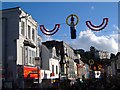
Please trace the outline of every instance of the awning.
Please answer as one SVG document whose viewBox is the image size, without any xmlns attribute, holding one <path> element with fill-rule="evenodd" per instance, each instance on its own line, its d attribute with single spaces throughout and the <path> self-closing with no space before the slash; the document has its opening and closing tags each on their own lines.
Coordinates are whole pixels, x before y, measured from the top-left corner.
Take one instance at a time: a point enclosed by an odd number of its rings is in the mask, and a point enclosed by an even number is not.
<svg viewBox="0 0 120 90">
<path fill-rule="evenodd" d="M 23 43 L 25 47 L 26 46 L 29 46 L 33 48 L 35 48 L 35 45 L 31 42 L 26 40 L 25 39 Z"/>
</svg>

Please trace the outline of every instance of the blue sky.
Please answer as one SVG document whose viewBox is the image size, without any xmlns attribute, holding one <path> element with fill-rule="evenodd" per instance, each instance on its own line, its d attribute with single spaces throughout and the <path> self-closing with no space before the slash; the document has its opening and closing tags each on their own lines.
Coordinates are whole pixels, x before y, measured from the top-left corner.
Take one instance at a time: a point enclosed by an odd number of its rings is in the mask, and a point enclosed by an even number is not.
<svg viewBox="0 0 120 90">
<path fill-rule="evenodd" d="M 54 28 L 54 25 L 58 23 L 59 24 L 61 25 L 60 29 L 56 34 L 49 38 L 49 39 L 62 40 L 68 43 L 74 47 L 77 48 L 86 48 L 83 46 L 80 47 L 80 45 L 76 47 L 71 43 L 80 43 L 75 41 L 79 41 L 80 37 L 81 34 L 79 33 L 85 32 L 88 34 L 88 32 L 86 32 L 87 29 L 86 23 L 84 23 L 88 20 L 90 20 L 93 24 L 98 25 L 102 23 L 103 18 L 107 17 L 109 20 L 107 27 L 103 30 L 99 32 L 90 31 L 90 33 L 93 33 L 96 37 L 109 36 L 113 34 L 117 34 L 118 33 L 117 29 L 118 23 L 118 3 L 116 2 L 21 2 L 6 2 L 2 3 L 2 9 L 11 8 L 19 6 L 20 7 L 29 14 L 37 21 L 39 25 L 46 25 L 44 26 L 48 29 L 50 29 Z M 77 33 L 76 31 L 77 37 L 75 40 L 71 39 L 70 34 L 70 28 L 66 23 L 66 19 L 69 14 L 75 14 L 79 17 L 80 21 L 76 27 Z M 39 28 L 38 27 L 39 34 L 45 39 L 43 32 L 42 34 Z M 97 47 L 100 49 L 102 48 Z M 90 47 L 90 45 L 87 46 Z M 87 48 L 86 49 L 87 51 Z"/>
<path fill-rule="evenodd" d="M 54 0 L 14 0 L 16 1 L 12 0 L 2 0 L 0 1 L 7 2 L 119 2 L 119 0 L 56 0 L 58 1 Z"/>
</svg>

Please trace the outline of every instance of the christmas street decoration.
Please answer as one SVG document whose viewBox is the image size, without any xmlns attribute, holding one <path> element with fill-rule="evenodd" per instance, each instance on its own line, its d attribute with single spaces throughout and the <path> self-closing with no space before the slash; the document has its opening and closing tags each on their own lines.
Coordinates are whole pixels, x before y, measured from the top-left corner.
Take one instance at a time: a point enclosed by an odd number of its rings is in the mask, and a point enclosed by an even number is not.
<svg viewBox="0 0 120 90">
<path fill-rule="evenodd" d="M 55 34 L 59 29 L 60 28 L 60 24 L 55 24 L 55 26 L 52 30 L 48 30 L 43 26 L 45 25 L 40 25 L 40 30 L 41 30 L 43 34 L 50 36 Z"/>
<path fill-rule="evenodd" d="M 75 26 L 78 24 L 79 20 L 78 16 L 74 14 L 72 14 L 68 16 L 66 20 L 66 23 L 69 27 L 70 25 L 71 35 L 71 39 L 76 39 L 76 31 Z M 68 20 L 71 16 L 71 23 L 68 23 Z M 77 20 L 75 24 L 74 22 L 74 18 L 75 16 Z"/>
<path fill-rule="evenodd" d="M 94 25 L 90 22 L 92 21 L 86 21 L 86 26 L 87 24 L 88 28 L 94 31 L 98 31 L 102 30 L 107 26 L 108 22 L 108 18 L 104 18 L 102 23 L 101 24 L 97 26 L 98 25 Z"/>
</svg>

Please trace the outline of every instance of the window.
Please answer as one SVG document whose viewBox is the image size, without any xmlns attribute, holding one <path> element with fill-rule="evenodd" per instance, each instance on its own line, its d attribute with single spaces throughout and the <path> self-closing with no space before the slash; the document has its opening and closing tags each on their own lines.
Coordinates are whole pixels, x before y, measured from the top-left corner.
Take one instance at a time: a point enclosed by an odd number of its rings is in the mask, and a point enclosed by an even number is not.
<svg viewBox="0 0 120 90">
<path fill-rule="evenodd" d="M 29 65 L 30 64 L 35 64 L 35 51 L 34 51 L 30 49 L 29 48 L 28 55 L 29 53 L 28 58 Z"/>
<path fill-rule="evenodd" d="M 35 38 L 35 32 L 33 28 L 32 29 L 32 39 L 34 42 Z"/>
<path fill-rule="evenodd" d="M 25 24 L 22 20 L 21 22 L 21 33 L 24 37 L 25 28 Z"/>
<path fill-rule="evenodd" d="M 35 58 L 35 53 L 36 52 L 32 51 L 32 64 L 34 64 Z"/>
<path fill-rule="evenodd" d="M 56 74 L 58 74 L 58 66 L 56 66 Z"/>
<path fill-rule="evenodd" d="M 31 50 L 29 50 L 29 63 L 31 64 L 32 59 L 31 54 Z"/>
<path fill-rule="evenodd" d="M 25 64 L 28 64 L 28 56 L 27 58 L 28 54 L 28 50 L 29 49 L 25 48 Z"/>
<path fill-rule="evenodd" d="M 52 65 L 52 72 L 54 72 L 54 65 Z"/>
<path fill-rule="evenodd" d="M 31 28 L 28 24 L 28 38 L 31 39 Z"/>
</svg>

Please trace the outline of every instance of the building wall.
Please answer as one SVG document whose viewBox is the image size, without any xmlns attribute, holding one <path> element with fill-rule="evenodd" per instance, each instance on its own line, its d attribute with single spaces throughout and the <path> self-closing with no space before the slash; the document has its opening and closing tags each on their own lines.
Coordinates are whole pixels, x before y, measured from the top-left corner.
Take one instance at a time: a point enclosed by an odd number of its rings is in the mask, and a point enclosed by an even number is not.
<svg viewBox="0 0 120 90">
<path fill-rule="evenodd" d="M 6 71 L 5 71 L 6 79 L 8 79 L 12 82 L 13 79 L 15 82 L 16 78 L 16 73 L 15 75 L 16 71 L 16 67 L 17 53 L 17 40 L 19 37 L 19 27 L 18 29 L 19 25 L 19 21 L 18 23 L 19 19 L 19 15 L 20 13 L 19 8 L 14 8 L 16 9 L 12 9 L 4 10 L 2 12 L 2 32 L 3 38 L 2 38 L 3 40 L 2 45 L 3 43 L 3 47 L 2 47 L 4 52 L 3 53 L 3 59 L 4 63 L 3 64 L 5 68 Z"/>
<path fill-rule="evenodd" d="M 73 48 L 72 48 L 67 44 L 64 42 L 63 41 L 64 51 L 64 56 L 65 58 L 64 59 L 66 63 L 64 66 L 65 73 L 64 71 L 64 73 L 68 75 L 68 78 L 75 78 L 77 76 L 75 76 L 74 63 L 75 55 L 74 57 L 74 52 Z"/>
<path fill-rule="evenodd" d="M 0 76 L 3 76 L 2 75 L 3 68 L 2 65 L 3 67 L 2 62 L 2 43 L 3 45 L 2 40 L 2 19 L 0 19 L 0 43 L 1 43 L 0 46 L 0 69 L 1 67 L 0 72 Z M 2 78 L 0 77 L 0 89 L 2 89 Z M 2 17 L 2 13 L 0 11 L 0 18 Z"/>
<path fill-rule="evenodd" d="M 59 78 L 59 64 L 58 60 L 51 58 L 50 58 L 49 62 L 50 60 L 49 64 L 50 68 L 50 72 L 52 73 L 52 64 L 54 68 L 54 76 L 51 76 L 51 78 Z M 57 68 L 56 69 L 56 67 L 57 67 Z M 57 72 L 56 73 L 56 71 L 57 71 Z"/>
<path fill-rule="evenodd" d="M 48 48 L 44 45 L 41 45 L 41 68 L 45 70 L 50 70 L 49 65 L 49 52 Z"/>
<path fill-rule="evenodd" d="M 5 51 L 3 53 L 3 59 L 4 63 L 3 64 L 5 68 L 5 74 L 6 80 L 10 81 L 10 84 L 14 81 L 16 84 L 17 72 L 17 68 L 16 64 L 24 65 L 26 64 L 25 61 L 25 57 L 23 56 L 29 57 L 29 55 L 25 55 L 24 49 L 25 51 L 26 47 L 23 46 L 23 44 L 24 40 L 28 40 L 27 30 L 28 30 L 27 28 L 27 24 L 29 24 L 33 29 L 34 27 L 35 32 L 34 33 L 35 37 L 35 41 L 34 41 L 30 39 L 29 40 L 31 42 L 36 46 L 37 30 L 37 26 L 38 26 L 36 21 L 32 19 L 32 17 L 24 12 L 21 8 L 17 7 L 16 8 L 6 9 L 7 10 L 2 10 L 2 25 L 3 29 L 2 27 L 3 40 L 2 38 L 3 50 L 1 51 Z M 21 21 L 24 21 L 25 25 L 24 24 L 24 28 L 25 26 L 24 31 L 25 29 L 24 33 L 24 37 L 21 33 Z M 36 54 L 36 50 L 34 47 L 34 49 L 28 46 L 27 48 L 33 50 Z M 28 63 L 27 63 L 27 65 L 32 65 Z M 30 17 L 25 17 L 23 16 L 27 16 L 26 15 Z M 35 53 L 34 58 L 36 55 Z M 12 89 L 12 85 L 9 86 L 11 86 Z"/>
<path fill-rule="evenodd" d="M 50 70 L 44 70 L 44 75 L 43 79 L 51 79 L 50 74 Z"/>
<path fill-rule="evenodd" d="M 81 65 L 80 69 L 79 78 L 83 79 L 82 78 L 82 75 L 84 75 L 84 66 L 83 68 L 84 63 L 80 60 L 80 67 Z"/>
<path fill-rule="evenodd" d="M 117 69 L 120 69 L 120 53 L 118 56 L 117 62 L 116 60 L 117 64 Z"/>
<path fill-rule="evenodd" d="M 24 40 L 30 41 L 32 43 L 37 47 L 38 47 L 37 44 L 37 39 L 38 33 L 37 29 L 38 25 L 36 21 L 31 18 L 33 17 L 29 15 L 22 10 L 21 9 L 21 13 L 19 17 L 20 17 L 19 28 L 19 39 L 17 41 L 17 53 L 18 51 L 17 55 L 18 61 L 17 59 L 17 64 L 28 65 L 33 65 L 31 66 L 35 65 L 35 58 L 37 54 L 37 50 L 36 48 L 32 48 L 29 46 L 24 46 L 23 41 L 24 43 Z M 34 31 L 34 41 L 32 38 L 32 31 Z M 30 32 L 28 29 L 28 24 L 30 27 Z M 30 39 L 28 33 L 28 31 L 30 34 Z"/>
<path fill-rule="evenodd" d="M 76 78 L 78 74 L 78 72 L 77 68 L 78 70 L 76 63 L 74 61 L 74 68 Z"/>
<path fill-rule="evenodd" d="M 88 79 L 90 74 L 89 73 L 89 65 L 85 64 L 85 78 Z"/>
<path fill-rule="evenodd" d="M 36 57 L 39 59 L 35 60 L 35 65 L 40 67 L 41 69 L 41 54 L 40 56 L 41 48 L 41 43 L 42 39 L 40 35 L 38 35 L 37 38 L 37 42 L 36 53 Z"/>
<path fill-rule="evenodd" d="M 106 51 L 100 50 L 96 50 L 95 53 L 95 58 L 98 59 L 98 58 L 103 59 L 110 58 L 110 56 L 108 52 Z"/>
<path fill-rule="evenodd" d="M 116 70 L 115 66 L 116 62 L 114 61 L 112 61 L 111 64 L 111 69 L 109 70 L 112 70 L 108 72 L 112 72 L 109 74 L 113 75 L 116 75 Z"/>
<path fill-rule="evenodd" d="M 80 72 L 80 66 L 79 68 L 80 62 L 80 58 L 81 58 L 80 54 L 76 53 L 74 55 L 75 60 L 74 61 L 74 66 L 75 74 L 76 78 L 79 78 Z"/>
<path fill-rule="evenodd" d="M 50 55 L 51 54 L 50 60 L 49 58 L 50 63 L 49 61 L 50 65 L 49 63 L 51 74 L 53 71 L 55 75 L 50 78 L 59 78 L 59 70 L 60 66 L 59 65 L 59 61 L 60 61 L 58 56 L 57 56 L 55 47 L 51 48 L 52 53 L 51 51 Z M 52 70 L 53 68 L 54 66 L 54 71 Z M 49 50 L 50 50 L 50 49 L 49 48 Z"/>
<path fill-rule="evenodd" d="M 114 72 L 115 68 L 114 71 L 111 66 L 108 66 L 106 71 L 108 72 L 106 72 L 107 76 L 112 76 L 112 72 L 114 74 L 113 70 Z"/>
<path fill-rule="evenodd" d="M 2 15 L 3 21 L 1 22 L 3 22 L 2 26 L 3 28 L 2 29 L 3 33 L 3 37 L 5 45 L 4 44 L 3 48 L 7 49 L 5 50 L 7 54 L 4 55 L 8 58 L 9 57 L 13 57 L 15 60 L 17 58 L 16 55 L 17 57 L 16 53 L 17 55 L 16 50 L 17 50 L 16 47 L 16 41 L 19 37 L 19 27 L 18 29 L 19 25 L 19 21 L 18 23 L 19 19 L 19 10 L 17 7 L 16 9 L 3 11 L 3 15 L 2 13 L 3 17 Z"/>
<path fill-rule="evenodd" d="M 61 74 L 60 75 L 60 76 L 64 75 L 63 76 L 67 75 L 69 77 L 73 77 L 71 78 L 75 77 L 74 64 L 74 59 L 75 59 L 74 55 L 74 51 L 69 45 L 62 41 L 54 41 L 56 40 L 44 42 L 42 43 L 47 46 L 49 49 L 49 51 L 53 53 L 50 53 L 50 59 L 52 57 L 53 59 L 52 55 L 53 57 L 54 51 L 52 52 L 52 49 L 54 47 L 55 47 L 57 55 L 59 54 L 59 56 L 55 59 L 58 60 L 59 60 L 60 65 L 60 69 L 59 70 Z M 57 51 L 58 50 L 60 51 Z"/>
<path fill-rule="evenodd" d="M 3 29 L 7 29 L 3 31 L 6 31 L 6 33 L 3 32 L 3 36 L 4 34 L 7 41 L 7 45 L 6 49 L 8 54 L 5 54 L 10 56 L 7 56 L 13 58 L 15 57 L 17 60 L 17 64 L 25 64 L 23 58 L 25 56 L 21 56 L 24 54 L 24 46 L 23 44 L 24 40 L 27 40 L 25 39 L 29 40 L 36 45 L 37 35 L 37 22 L 34 21 L 31 16 L 27 16 L 29 15 L 27 14 L 22 10 L 19 8 L 14 8 L 16 9 L 7 10 L 3 11 Z M 35 41 L 32 40 L 32 39 L 28 39 L 28 30 L 27 25 L 28 25 L 32 26 L 30 27 L 33 28 L 35 32 L 34 31 L 35 35 Z M 23 21 L 25 25 L 24 26 L 24 35 L 21 34 L 21 21 Z M 16 53 L 13 55 L 9 55 L 9 54 L 13 54 L 11 53 Z M 36 54 L 36 49 L 32 50 L 35 51 Z M 32 34 L 31 34 L 31 38 L 32 38 Z M 15 43 L 15 45 L 12 44 Z M 26 16 L 28 17 L 23 17 Z M 31 32 L 32 33 L 32 29 Z M 13 50 L 14 49 L 16 50 Z M 12 51 L 14 52 L 11 52 Z"/>
</svg>

